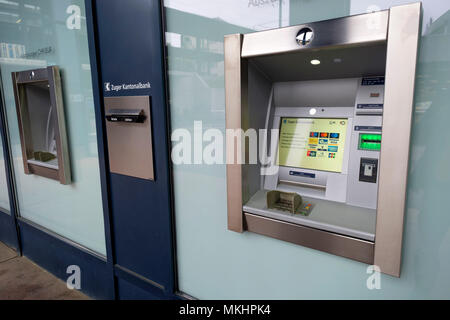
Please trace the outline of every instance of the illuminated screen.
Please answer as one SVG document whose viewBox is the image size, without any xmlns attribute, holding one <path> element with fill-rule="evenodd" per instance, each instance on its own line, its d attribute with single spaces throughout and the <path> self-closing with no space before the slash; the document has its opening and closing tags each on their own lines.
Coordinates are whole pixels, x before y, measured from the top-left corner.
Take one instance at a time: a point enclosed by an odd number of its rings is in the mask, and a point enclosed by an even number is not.
<svg viewBox="0 0 450 320">
<path fill-rule="evenodd" d="M 281 118 L 280 138 L 278 152 L 278 165 L 317 170 L 337 172 L 341 172 L 342 168 L 348 119 L 301 118 Z"/>
</svg>

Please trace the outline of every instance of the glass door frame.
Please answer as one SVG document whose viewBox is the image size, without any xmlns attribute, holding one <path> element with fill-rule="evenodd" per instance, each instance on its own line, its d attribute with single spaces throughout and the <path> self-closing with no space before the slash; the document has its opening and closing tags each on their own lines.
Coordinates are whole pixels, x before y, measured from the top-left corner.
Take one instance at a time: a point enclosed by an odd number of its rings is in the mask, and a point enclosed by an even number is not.
<svg viewBox="0 0 450 320">
<path fill-rule="evenodd" d="M 22 254 L 17 217 L 17 207 L 15 193 L 15 188 L 13 171 L 8 133 L 8 125 L 7 125 L 3 92 L 3 85 L 1 79 L 1 67 L 0 70 L 0 138 L 2 143 L 4 162 L 5 160 L 5 174 L 7 182 L 9 201 L 9 211 L 4 209 L 0 208 L 0 219 L 4 221 L 0 225 L 0 241 L 4 241 L 9 246 L 16 250 L 20 255 Z M 1 234 L 6 234 L 6 236 L 1 236 Z"/>
</svg>

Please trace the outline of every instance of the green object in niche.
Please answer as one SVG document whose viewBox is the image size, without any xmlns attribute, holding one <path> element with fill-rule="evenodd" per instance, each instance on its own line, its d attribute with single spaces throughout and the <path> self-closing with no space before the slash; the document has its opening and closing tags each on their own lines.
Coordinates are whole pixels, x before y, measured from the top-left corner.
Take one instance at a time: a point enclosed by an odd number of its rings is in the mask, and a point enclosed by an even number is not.
<svg viewBox="0 0 450 320">
<path fill-rule="evenodd" d="M 53 154 L 48 152 L 38 151 L 39 152 L 34 152 L 34 159 L 38 161 L 45 162 L 51 161 L 52 160 L 56 158 L 57 157 Z"/>
<path fill-rule="evenodd" d="M 287 193 L 274 190 L 267 193 L 267 207 L 270 209 L 276 209 L 284 211 L 288 211 L 293 214 L 295 214 L 298 208 L 302 203 L 302 197 L 296 193 Z"/>
</svg>

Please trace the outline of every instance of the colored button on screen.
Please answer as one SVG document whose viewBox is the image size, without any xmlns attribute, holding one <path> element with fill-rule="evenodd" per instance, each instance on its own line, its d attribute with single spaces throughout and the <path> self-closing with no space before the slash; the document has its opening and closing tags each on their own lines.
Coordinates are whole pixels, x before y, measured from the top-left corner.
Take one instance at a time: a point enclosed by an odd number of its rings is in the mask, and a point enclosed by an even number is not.
<svg viewBox="0 0 450 320">
<path fill-rule="evenodd" d="M 339 133 L 330 133 L 330 138 L 335 139 L 339 139 Z"/>
</svg>

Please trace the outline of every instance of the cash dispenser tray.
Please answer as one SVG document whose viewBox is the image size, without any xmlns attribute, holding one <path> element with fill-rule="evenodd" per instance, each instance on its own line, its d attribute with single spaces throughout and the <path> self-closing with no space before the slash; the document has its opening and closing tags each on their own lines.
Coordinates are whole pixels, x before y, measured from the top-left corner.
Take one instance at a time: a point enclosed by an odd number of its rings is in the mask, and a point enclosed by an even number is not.
<svg viewBox="0 0 450 320">
<path fill-rule="evenodd" d="M 317 229 L 373 242 L 375 239 L 376 215 L 376 210 L 352 206 L 346 204 L 306 197 L 302 197 L 304 205 L 311 204 L 312 208 L 310 214 L 306 216 L 299 213 L 293 213 L 275 208 L 269 208 L 267 205 L 267 193 L 272 191 L 260 190 L 243 206 L 243 211 L 247 213 L 287 222 Z"/>
</svg>

